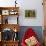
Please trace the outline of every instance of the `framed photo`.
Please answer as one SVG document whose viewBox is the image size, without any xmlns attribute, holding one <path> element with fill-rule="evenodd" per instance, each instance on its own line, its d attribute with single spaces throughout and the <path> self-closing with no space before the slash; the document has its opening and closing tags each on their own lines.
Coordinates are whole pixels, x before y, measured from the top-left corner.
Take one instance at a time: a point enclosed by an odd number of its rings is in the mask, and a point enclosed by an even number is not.
<svg viewBox="0 0 46 46">
<path fill-rule="evenodd" d="M 35 10 L 25 10 L 25 17 L 36 17 L 36 13 Z"/>
<path fill-rule="evenodd" d="M 9 15 L 9 10 L 2 10 L 2 15 Z"/>
</svg>

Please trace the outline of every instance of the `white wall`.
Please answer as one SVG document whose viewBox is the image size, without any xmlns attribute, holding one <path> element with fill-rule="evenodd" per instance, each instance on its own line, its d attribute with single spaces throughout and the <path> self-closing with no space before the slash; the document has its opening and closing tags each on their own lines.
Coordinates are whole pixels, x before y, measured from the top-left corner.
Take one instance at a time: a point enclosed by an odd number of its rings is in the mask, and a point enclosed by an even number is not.
<svg viewBox="0 0 46 46">
<path fill-rule="evenodd" d="M 43 11 L 42 0 L 17 0 L 20 8 L 19 16 L 20 14 L 19 18 L 19 22 L 20 26 L 43 26 Z M 30 10 L 35 9 L 36 13 L 36 18 L 25 18 L 25 10 L 27 10 L 28 8 Z M 16 0 L 0 0 L 0 6 L 14 6 L 15 5 L 14 1 Z"/>
<path fill-rule="evenodd" d="M 42 0 L 23 0 L 25 1 L 21 0 L 22 1 L 23 1 L 21 5 L 21 6 L 20 10 L 21 8 L 20 14 L 20 18 L 22 18 L 18 20 L 20 20 L 20 25 L 24 26 L 22 25 L 26 26 L 24 25 L 29 26 L 43 26 L 43 11 Z M 26 9 L 35 9 L 36 13 L 36 18 L 25 18 L 25 14 L 24 14 Z"/>
</svg>

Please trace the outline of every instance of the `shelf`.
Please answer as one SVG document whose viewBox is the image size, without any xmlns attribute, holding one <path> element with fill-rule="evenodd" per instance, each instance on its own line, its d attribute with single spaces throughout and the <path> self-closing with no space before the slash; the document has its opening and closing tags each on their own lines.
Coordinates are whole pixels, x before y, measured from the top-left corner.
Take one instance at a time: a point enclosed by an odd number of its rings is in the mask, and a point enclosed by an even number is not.
<svg viewBox="0 0 46 46">
<path fill-rule="evenodd" d="M 4 41 L 6 42 L 2 41 L 0 42 L 0 46 L 18 46 L 18 43 L 20 42 L 16 41 Z"/>
<path fill-rule="evenodd" d="M 18 24 L 18 16 L 14 16 L 12 15 L 10 16 L 2 16 L 1 15 L 2 19 L 1 23 L 4 24 Z"/>
<path fill-rule="evenodd" d="M 9 10 L 14 9 L 18 10 L 20 8 L 18 7 L 0 7 L 0 10 L 4 10 L 9 9 L 7 10 L 11 9 Z"/>
<path fill-rule="evenodd" d="M 0 22 L 1 24 L 0 24 L 0 31 L 1 33 L 0 34 L 1 39 L 0 39 L 0 46 L 18 46 L 19 39 L 18 39 L 18 32 L 19 32 L 20 28 L 19 24 L 18 24 L 18 17 L 19 17 L 19 7 L 0 7 Z M 14 21 L 14 24 L 13 21 Z M 11 17 L 11 18 L 10 18 Z M 6 32 L 5 31 L 6 31 Z M 12 32 L 13 31 L 13 32 Z M 6 33 L 6 34 L 5 33 Z M 4 35 L 5 34 L 5 35 Z M 6 36 L 5 35 L 6 35 Z M 6 38 L 7 37 L 7 38 Z M 15 40 L 14 40 L 15 39 Z"/>
<path fill-rule="evenodd" d="M 18 15 L 19 9 L 19 7 L 15 7 L 17 8 L 13 7 L 4 7 L 6 8 L 2 7 L 2 9 L 0 6 L 0 14 L 5 15 Z"/>
<path fill-rule="evenodd" d="M 14 42 L 15 43 L 20 41 L 18 40 L 14 40 L 16 41 L 9 40 L 11 41 L 2 41 L 5 43 L 13 43 Z"/>
<path fill-rule="evenodd" d="M 18 24 L 0 24 L 1 30 L 1 31 L 6 28 L 12 29 L 14 32 L 16 28 L 17 31 L 16 32 L 20 31 L 18 30 L 20 29 Z"/>
</svg>

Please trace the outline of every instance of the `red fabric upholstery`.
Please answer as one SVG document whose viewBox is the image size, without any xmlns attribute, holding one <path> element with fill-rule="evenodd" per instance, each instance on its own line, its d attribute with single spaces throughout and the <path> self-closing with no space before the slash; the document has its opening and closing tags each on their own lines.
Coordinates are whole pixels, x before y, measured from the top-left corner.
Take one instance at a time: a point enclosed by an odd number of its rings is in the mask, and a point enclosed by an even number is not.
<svg viewBox="0 0 46 46">
<path fill-rule="evenodd" d="M 25 39 L 29 39 L 27 38 L 34 36 L 36 37 L 37 36 L 33 29 L 32 28 L 28 28 L 30 29 L 26 29 L 28 30 L 26 31 L 21 43 L 22 46 L 26 46 Z M 39 42 L 34 46 L 41 46 Z"/>
</svg>

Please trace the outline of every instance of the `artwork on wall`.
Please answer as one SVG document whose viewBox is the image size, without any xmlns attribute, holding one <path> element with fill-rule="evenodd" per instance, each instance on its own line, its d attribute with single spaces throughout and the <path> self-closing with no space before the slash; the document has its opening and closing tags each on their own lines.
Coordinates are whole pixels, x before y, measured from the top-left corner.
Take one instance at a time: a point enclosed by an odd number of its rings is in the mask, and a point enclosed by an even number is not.
<svg viewBox="0 0 46 46">
<path fill-rule="evenodd" d="M 36 17 L 36 13 L 35 10 L 25 10 L 25 17 Z"/>
</svg>

